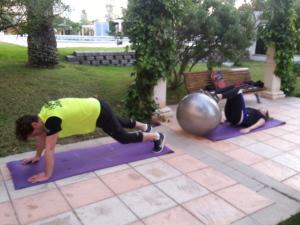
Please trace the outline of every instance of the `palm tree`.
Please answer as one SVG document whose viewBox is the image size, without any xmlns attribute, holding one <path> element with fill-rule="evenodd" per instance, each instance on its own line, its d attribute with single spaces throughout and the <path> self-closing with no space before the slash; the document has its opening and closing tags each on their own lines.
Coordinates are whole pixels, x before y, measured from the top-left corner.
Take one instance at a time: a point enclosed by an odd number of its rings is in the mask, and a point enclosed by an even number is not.
<svg viewBox="0 0 300 225">
<path fill-rule="evenodd" d="M 30 66 L 34 67 L 49 68 L 53 68 L 59 64 L 59 58 L 58 54 L 54 28 L 53 23 L 53 11 L 54 1 L 27 1 L 26 7 L 27 15 L 27 21 L 29 26 L 28 33 L 27 44 L 28 42 L 28 62 Z"/>
<path fill-rule="evenodd" d="M 14 21 L 11 21 L 11 27 L 13 27 L 19 35 L 28 35 L 27 41 L 28 43 L 28 65 L 33 67 L 44 68 L 53 68 L 59 64 L 59 58 L 58 54 L 54 28 L 53 24 L 54 14 L 60 14 L 64 11 L 68 10 L 68 6 L 64 5 L 60 0 L 20 0 L 12 1 L 0 1 L 0 3 L 8 3 L 5 5 L 1 5 L 0 10 L 0 23 L 3 16 L 8 15 L 15 17 Z"/>
</svg>

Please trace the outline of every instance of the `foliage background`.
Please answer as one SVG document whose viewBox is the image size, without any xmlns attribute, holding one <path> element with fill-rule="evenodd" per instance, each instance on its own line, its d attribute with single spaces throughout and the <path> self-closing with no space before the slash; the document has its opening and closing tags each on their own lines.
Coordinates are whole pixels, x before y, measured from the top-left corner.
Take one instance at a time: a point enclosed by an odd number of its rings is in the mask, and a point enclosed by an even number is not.
<svg viewBox="0 0 300 225">
<path fill-rule="evenodd" d="M 134 71 L 131 75 L 135 77 L 134 83 L 128 88 L 128 91 L 125 106 L 129 116 L 140 121 L 147 122 L 151 120 L 152 114 L 158 107 L 152 98 L 153 94 L 153 89 L 159 79 L 165 80 L 170 74 L 173 67 L 176 50 L 174 39 L 174 26 L 177 14 L 180 10 L 179 0 L 129 0 L 128 9 L 125 16 L 124 25 L 125 34 L 130 40 L 130 48 L 135 51 Z"/>
<path fill-rule="evenodd" d="M 275 54 L 274 59 L 277 65 L 274 74 L 281 79 L 281 90 L 287 95 L 294 95 L 296 90 L 296 79 L 293 73 L 293 58 L 296 51 L 296 47 L 299 40 L 299 32 L 296 25 L 297 23 L 297 17 L 298 17 L 294 8 L 295 6 L 296 0 L 268 0 L 265 5 L 264 14 L 264 18 L 266 22 L 261 34 L 264 41 L 267 46 L 275 47 Z"/>
</svg>

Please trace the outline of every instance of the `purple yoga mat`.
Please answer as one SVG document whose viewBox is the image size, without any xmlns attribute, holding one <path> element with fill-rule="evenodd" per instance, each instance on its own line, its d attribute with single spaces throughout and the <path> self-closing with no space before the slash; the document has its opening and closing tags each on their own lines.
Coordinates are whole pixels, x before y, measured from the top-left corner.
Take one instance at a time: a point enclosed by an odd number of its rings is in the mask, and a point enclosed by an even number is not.
<svg viewBox="0 0 300 225">
<path fill-rule="evenodd" d="M 73 150 L 65 152 L 57 153 L 55 155 L 55 164 L 52 176 L 48 181 L 33 183 L 28 182 L 28 178 L 32 176 L 45 171 L 44 159 L 42 156 L 40 161 L 36 163 L 24 165 L 21 164 L 23 160 L 14 161 L 7 163 L 7 165 L 11 173 L 15 188 L 18 189 L 37 185 L 76 175 L 118 165 L 167 154 L 173 152 L 172 150 L 165 146 L 162 152 L 158 153 L 153 153 L 152 150 L 154 144 L 151 140 L 146 142 L 128 144 L 121 144 L 117 142 L 108 144 Z"/>
<path fill-rule="evenodd" d="M 220 124 L 216 130 L 212 133 L 209 135 L 203 136 L 203 137 L 212 141 L 216 141 L 230 138 L 239 136 L 244 134 L 239 132 L 240 128 L 241 129 L 245 127 L 232 125 L 228 122 L 224 123 L 226 124 Z M 269 121 L 264 125 L 264 126 L 254 130 L 248 133 L 251 133 L 262 130 L 285 124 L 285 122 L 279 120 L 273 119 Z"/>
</svg>

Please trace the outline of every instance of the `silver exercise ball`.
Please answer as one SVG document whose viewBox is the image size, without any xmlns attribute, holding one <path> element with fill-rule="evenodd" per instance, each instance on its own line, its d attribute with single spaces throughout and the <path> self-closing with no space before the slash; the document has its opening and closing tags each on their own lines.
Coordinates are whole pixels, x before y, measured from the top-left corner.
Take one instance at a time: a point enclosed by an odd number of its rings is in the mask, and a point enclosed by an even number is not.
<svg viewBox="0 0 300 225">
<path fill-rule="evenodd" d="M 177 112 L 176 114 L 177 120 L 182 129 L 186 132 L 190 134 L 201 136 L 207 135 L 212 133 L 216 129 L 220 123 L 221 119 L 221 113 L 220 109 L 218 105 L 214 100 L 207 96 L 201 93 L 194 93 L 186 96 L 181 100 L 177 108 Z"/>
</svg>

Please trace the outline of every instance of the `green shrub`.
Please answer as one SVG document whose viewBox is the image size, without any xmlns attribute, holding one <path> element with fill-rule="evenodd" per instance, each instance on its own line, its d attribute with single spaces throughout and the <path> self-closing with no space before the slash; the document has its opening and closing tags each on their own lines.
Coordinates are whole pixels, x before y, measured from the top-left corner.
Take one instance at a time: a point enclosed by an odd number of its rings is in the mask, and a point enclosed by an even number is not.
<svg viewBox="0 0 300 225">
<path fill-rule="evenodd" d="M 295 62 L 294 61 L 292 70 L 294 74 L 296 77 L 300 77 L 300 62 Z"/>
</svg>

